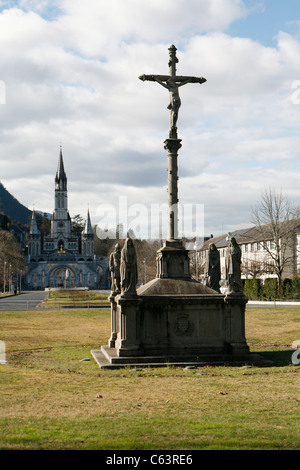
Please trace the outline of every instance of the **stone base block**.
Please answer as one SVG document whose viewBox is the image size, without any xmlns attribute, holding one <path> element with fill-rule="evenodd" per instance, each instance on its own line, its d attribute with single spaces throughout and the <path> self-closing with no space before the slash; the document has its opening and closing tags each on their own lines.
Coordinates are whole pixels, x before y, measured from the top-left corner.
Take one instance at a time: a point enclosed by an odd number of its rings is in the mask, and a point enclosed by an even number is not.
<svg viewBox="0 0 300 470">
<path fill-rule="evenodd" d="M 217 365 L 240 366 L 248 365 L 265 366 L 272 365 L 272 362 L 265 359 L 259 355 L 254 353 L 235 355 L 226 354 L 222 355 L 215 354 L 199 356 L 143 356 L 119 357 L 116 349 L 106 346 L 102 346 L 100 350 L 92 350 L 91 353 L 99 367 L 105 369 L 114 369 L 128 367 L 165 367 L 169 366 L 180 367 L 190 367 L 188 366 L 202 367 L 206 365 Z"/>
</svg>

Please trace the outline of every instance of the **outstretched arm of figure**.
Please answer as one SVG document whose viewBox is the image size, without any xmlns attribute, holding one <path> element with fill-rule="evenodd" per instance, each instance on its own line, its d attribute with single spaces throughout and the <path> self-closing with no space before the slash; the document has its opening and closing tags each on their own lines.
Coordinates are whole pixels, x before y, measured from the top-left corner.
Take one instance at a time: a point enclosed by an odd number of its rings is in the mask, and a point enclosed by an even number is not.
<svg viewBox="0 0 300 470">
<path fill-rule="evenodd" d="M 143 81 L 145 81 L 145 80 L 158 82 L 160 84 L 164 87 L 168 89 L 170 88 L 159 78 L 155 75 L 148 75 L 142 74 L 144 75 L 139 76 L 139 79 Z"/>
<path fill-rule="evenodd" d="M 189 79 L 183 82 L 177 83 L 178 88 L 185 85 L 186 84 L 191 82 L 191 80 Z"/>
<path fill-rule="evenodd" d="M 156 77 L 154 81 L 158 82 L 160 84 L 167 89 L 169 89 L 169 87 L 163 82 L 157 78 Z"/>
<path fill-rule="evenodd" d="M 177 82 L 177 86 L 180 87 L 188 83 L 197 83 L 201 84 L 206 82 L 207 80 L 205 78 L 201 77 L 191 77 L 186 80 L 178 83 Z"/>
</svg>

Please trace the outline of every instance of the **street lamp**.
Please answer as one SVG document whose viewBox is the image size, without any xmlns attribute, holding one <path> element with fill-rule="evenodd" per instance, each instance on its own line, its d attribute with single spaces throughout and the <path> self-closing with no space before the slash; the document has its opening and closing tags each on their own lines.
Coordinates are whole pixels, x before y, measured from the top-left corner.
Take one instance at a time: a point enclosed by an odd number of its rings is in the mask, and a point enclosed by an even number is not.
<svg viewBox="0 0 300 470">
<path fill-rule="evenodd" d="M 144 265 L 144 271 L 145 283 L 146 285 L 146 259 L 145 257 L 143 261 Z"/>
<path fill-rule="evenodd" d="M 6 287 L 6 278 L 5 280 L 6 272 L 6 261 L 4 261 L 4 269 L 3 284 L 3 292 L 5 295 Z"/>
<path fill-rule="evenodd" d="M 195 243 L 194 246 L 195 253 L 195 257 L 196 273 L 196 279 L 198 282 L 198 256 L 197 247 L 197 243 Z"/>
<path fill-rule="evenodd" d="M 10 262 L 9 265 L 9 295 L 11 292 L 11 287 L 12 281 L 11 276 L 12 272 L 11 274 L 11 268 L 12 266 Z"/>
</svg>

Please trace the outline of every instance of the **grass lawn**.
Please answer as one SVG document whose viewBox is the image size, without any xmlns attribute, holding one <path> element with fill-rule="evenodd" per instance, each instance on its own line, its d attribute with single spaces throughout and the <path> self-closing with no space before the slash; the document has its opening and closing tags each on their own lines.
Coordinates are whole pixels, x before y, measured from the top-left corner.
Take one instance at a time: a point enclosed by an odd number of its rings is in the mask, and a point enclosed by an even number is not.
<svg viewBox="0 0 300 470">
<path fill-rule="evenodd" d="M 203 367 L 189 370 L 177 367 L 107 370 L 101 370 L 91 357 L 90 350 L 99 348 L 101 344 L 106 344 L 110 335 L 110 311 L 106 309 L 72 309 L 25 312 L 0 312 L 0 340 L 5 342 L 7 363 L 0 365 L 1 406 L 0 411 L 0 449 L 59 449 L 152 450 L 222 450 L 246 449 L 253 450 L 300 450 L 299 422 L 300 411 L 300 367 L 291 363 L 291 343 L 300 338 L 300 308 L 248 308 L 246 314 L 246 337 L 252 352 L 258 352 L 276 361 L 273 367 Z"/>
<path fill-rule="evenodd" d="M 80 308 L 89 307 L 103 307 L 107 306 L 110 307 L 110 303 L 108 299 L 109 294 L 99 293 L 91 290 L 50 290 L 44 302 L 46 307 L 75 307 Z"/>
</svg>

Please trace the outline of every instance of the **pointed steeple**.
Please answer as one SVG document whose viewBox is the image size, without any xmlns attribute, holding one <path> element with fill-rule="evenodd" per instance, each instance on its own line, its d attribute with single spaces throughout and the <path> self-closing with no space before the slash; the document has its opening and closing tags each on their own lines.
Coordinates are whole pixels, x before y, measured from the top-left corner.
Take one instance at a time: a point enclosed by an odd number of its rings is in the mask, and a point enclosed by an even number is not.
<svg viewBox="0 0 300 470">
<path fill-rule="evenodd" d="M 66 174 L 64 168 L 63 158 L 62 153 L 62 148 L 60 145 L 60 154 L 59 158 L 57 171 L 55 179 L 55 185 L 56 189 L 63 190 L 67 190 L 67 179 Z"/>
<path fill-rule="evenodd" d="M 91 221 L 90 218 L 89 210 L 88 209 L 87 218 L 84 229 L 81 236 L 81 250 L 82 254 L 87 256 L 89 257 L 93 257 L 94 255 L 94 238 Z"/>
<path fill-rule="evenodd" d="M 32 216 L 30 228 L 30 235 L 40 235 L 40 232 L 37 226 L 37 224 L 35 216 L 35 212 L 33 209 L 32 214 Z"/>
<path fill-rule="evenodd" d="M 83 233 L 85 235 L 93 235 L 93 232 L 91 223 L 89 210 L 88 209 L 86 224 L 85 222 L 85 227 Z"/>
</svg>

